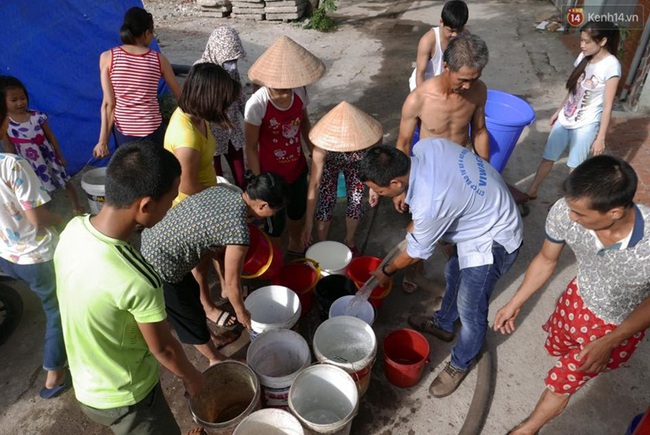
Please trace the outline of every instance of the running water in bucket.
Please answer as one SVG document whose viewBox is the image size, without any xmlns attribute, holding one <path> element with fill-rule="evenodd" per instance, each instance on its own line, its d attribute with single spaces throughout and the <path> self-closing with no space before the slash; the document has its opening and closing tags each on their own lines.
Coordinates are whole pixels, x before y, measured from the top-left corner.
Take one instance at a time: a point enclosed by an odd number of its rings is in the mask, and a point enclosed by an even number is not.
<svg viewBox="0 0 650 435">
<path fill-rule="evenodd" d="M 357 317 L 364 304 L 368 299 L 373 291 L 379 284 L 378 280 L 373 274 L 370 277 L 358 291 L 345 310 L 345 315 Z M 378 269 L 380 269 L 394 259 L 397 255 L 406 250 L 407 244 L 407 240 L 403 240 L 395 246 L 386 256 L 383 261 L 379 264 Z"/>
<path fill-rule="evenodd" d="M 362 309 L 365 302 L 367 302 L 369 297 L 372 292 L 377 286 L 379 284 L 377 279 L 373 275 L 358 291 L 355 295 L 351 300 L 345 310 L 345 315 L 348 316 L 357 317 Z"/>
</svg>

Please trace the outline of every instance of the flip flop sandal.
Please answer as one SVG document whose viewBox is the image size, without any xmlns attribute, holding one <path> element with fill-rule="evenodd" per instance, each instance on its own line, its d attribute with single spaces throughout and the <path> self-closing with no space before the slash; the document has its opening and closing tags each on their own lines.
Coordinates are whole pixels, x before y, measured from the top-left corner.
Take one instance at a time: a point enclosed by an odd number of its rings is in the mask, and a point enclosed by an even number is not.
<svg viewBox="0 0 650 435">
<path fill-rule="evenodd" d="M 208 318 L 208 320 L 216 325 L 217 327 L 225 329 L 231 329 L 235 328 L 238 324 L 237 318 L 226 310 L 222 310 L 218 317 L 217 316 L 216 322 Z"/>
<path fill-rule="evenodd" d="M 40 391 L 39 396 L 44 399 L 51 399 L 56 397 L 60 395 L 67 390 L 72 386 L 72 379 L 70 373 L 66 373 L 66 377 L 64 382 L 52 388 L 45 387 Z"/>
</svg>

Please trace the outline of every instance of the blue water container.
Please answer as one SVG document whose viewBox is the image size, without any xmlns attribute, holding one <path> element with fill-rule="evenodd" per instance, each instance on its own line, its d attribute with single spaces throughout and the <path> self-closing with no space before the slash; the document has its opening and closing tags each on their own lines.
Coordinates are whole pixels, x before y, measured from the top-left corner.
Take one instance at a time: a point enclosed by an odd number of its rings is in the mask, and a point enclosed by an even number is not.
<svg viewBox="0 0 650 435">
<path fill-rule="evenodd" d="M 519 97 L 497 90 L 489 90 L 485 108 L 486 124 L 490 140 L 490 164 L 500 172 L 503 171 L 511 155 L 524 128 L 535 122 L 535 113 L 531 105 Z"/>
</svg>

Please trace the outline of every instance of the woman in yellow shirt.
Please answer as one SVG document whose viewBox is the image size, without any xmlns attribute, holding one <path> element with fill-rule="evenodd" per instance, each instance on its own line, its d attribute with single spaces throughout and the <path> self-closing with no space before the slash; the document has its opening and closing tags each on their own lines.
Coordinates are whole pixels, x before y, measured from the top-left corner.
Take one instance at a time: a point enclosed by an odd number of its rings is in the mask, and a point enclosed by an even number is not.
<svg viewBox="0 0 650 435">
<path fill-rule="evenodd" d="M 239 97 L 242 88 L 238 81 L 234 81 L 222 67 L 212 63 L 198 63 L 192 67 L 183 85 L 177 108 L 172 115 L 164 138 L 164 147 L 173 153 L 180 162 L 182 172 L 178 195 L 172 205 L 176 205 L 186 198 L 216 184 L 216 175 L 213 165 L 213 157 L 216 146 L 209 124 L 213 123 L 223 128 L 231 128 L 231 122 L 227 115 L 227 110 Z M 221 327 L 231 327 L 236 325 L 236 318 L 228 313 L 216 307 L 211 297 L 208 282 L 208 272 L 211 260 L 207 255 L 192 272 L 200 287 L 201 299 L 207 318 Z"/>
<path fill-rule="evenodd" d="M 231 123 L 226 114 L 228 107 L 237 100 L 241 90 L 241 85 L 232 79 L 222 67 L 211 63 L 201 63 L 193 66 L 188 75 L 183 86 L 177 108 L 172 115 L 165 135 L 164 146 L 175 155 L 181 164 L 182 172 L 178 198 L 174 202 L 174 206 L 188 196 L 199 192 L 208 187 L 216 185 L 216 175 L 211 161 L 215 151 L 215 142 L 208 123 L 212 122 L 224 128 L 231 128 Z"/>
</svg>

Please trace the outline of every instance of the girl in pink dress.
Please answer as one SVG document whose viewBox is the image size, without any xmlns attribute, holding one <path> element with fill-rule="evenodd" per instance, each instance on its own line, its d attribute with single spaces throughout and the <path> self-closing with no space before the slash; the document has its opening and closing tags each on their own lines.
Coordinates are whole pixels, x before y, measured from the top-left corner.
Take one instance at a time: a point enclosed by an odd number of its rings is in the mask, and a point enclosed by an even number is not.
<svg viewBox="0 0 650 435">
<path fill-rule="evenodd" d="M 66 162 L 61 152 L 58 141 L 47 122 L 48 117 L 45 113 L 34 110 L 28 108 L 29 99 L 25 86 L 17 78 L 3 75 L 0 79 L 0 88 L 5 96 L 9 121 L 7 131 L 1 133 L 4 137 L 5 152 L 15 153 L 26 159 L 35 171 L 46 190 L 50 193 L 56 190 L 65 188 L 72 204 L 72 214 L 77 215 L 83 213 L 83 209 L 79 202 L 76 192 L 65 169 Z"/>
</svg>

